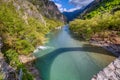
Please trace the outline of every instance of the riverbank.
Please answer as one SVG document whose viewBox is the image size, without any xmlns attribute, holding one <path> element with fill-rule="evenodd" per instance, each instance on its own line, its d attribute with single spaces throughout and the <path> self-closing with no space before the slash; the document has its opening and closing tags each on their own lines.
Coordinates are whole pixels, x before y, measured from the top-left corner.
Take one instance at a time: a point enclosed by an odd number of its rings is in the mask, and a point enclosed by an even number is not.
<svg viewBox="0 0 120 80">
<path fill-rule="evenodd" d="M 90 40 L 90 44 L 97 46 L 98 46 L 102 47 L 108 51 L 109 51 L 115 55 L 115 56 L 119 57 L 119 58 L 118 58 L 112 62 L 105 68 L 101 71 L 95 75 L 93 77 L 91 80 L 119 80 L 120 79 L 119 75 L 120 77 L 120 72 L 119 67 L 120 69 L 120 37 L 116 35 L 117 36 L 112 37 L 114 36 L 109 36 L 109 38 L 100 38 L 96 37 L 98 38 L 95 37 Z"/>
<path fill-rule="evenodd" d="M 19 75 L 17 74 L 16 70 L 7 63 L 6 62 L 4 56 L 1 51 L 2 46 L 3 46 L 2 42 L 2 38 L 0 36 L 0 80 L 4 80 L 2 79 L 7 80 L 17 80 Z"/>
<path fill-rule="evenodd" d="M 22 71 L 21 74 L 15 69 L 7 63 L 5 59 L 3 53 L 2 55 L 1 49 L 3 45 L 1 36 L 0 39 L 0 80 L 4 80 L 2 79 L 7 80 L 21 80 L 22 76 Z M 32 55 L 27 56 L 25 55 L 19 55 L 19 59 L 21 63 L 23 63 L 26 67 L 26 68 L 33 76 L 35 80 L 41 80 L 38 70 L 35 68 L 33 64 L 35 63 L 33 62 L 37 59 Z"/>
<path fill-rule="evenodd" d="M 0 80 L 18 80 L 19 76 L 19 75 L 16 70 L 7 63 L 6 62 L 2 53 L 0 51 Z"/>
<path fill-rule="evenodd" d="M 120 74 L 120 57 L 118 58 L 111 63 L 105 68 L 96 75 L 95 74 L 91 80 L 120 80 L 120 76 L 119 78 Z"/>
<path fill-rule="evenodd" d="M 111 52 L 116 56 L 120 56 L 120 36 L 116 35 L 114 36 L 110 36 L 105 38 L 95 37 L 91 38 L 90 43 L 91 44 L 93 45 L 102 47 L 107 50 Z"/>
<path fill-rule="evenodd" d="M 34 76 L 35 80 L 42 80 L 40 76 L 39 71 L 35 68 L 34 63 L 36 59 L 35 56 L 31 55 L 27 56 L 23 55 L 19 55 L 19 60 L 24 64 L 25 64 L 27 70 Z"/>
</svg>

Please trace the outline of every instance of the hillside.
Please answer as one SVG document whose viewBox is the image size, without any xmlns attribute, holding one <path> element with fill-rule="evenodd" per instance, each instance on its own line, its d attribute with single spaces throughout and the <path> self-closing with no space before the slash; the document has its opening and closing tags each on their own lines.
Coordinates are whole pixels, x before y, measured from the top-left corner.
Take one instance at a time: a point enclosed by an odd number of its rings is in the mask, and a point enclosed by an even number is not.
<svg viewBox="0 0 120 80">
<path fill-rule="evenodd" d="M 80 9 L 76 10 L 72 12 L 63 12 L 63 13 L 67 18 L 67 20 L 68 22 L 74 20 L 76 18 L 80 18 L 81 19 L 94 17 L 96 14 L 100 14 L 99 15 L 104 13 L 109 12 L 113 9 L 114 10 L 120 10 L 119 4 L 120 6 L 119 0 L 95 0 L 93 1 L 86 6 Z"/>
<path fill-rule="evenodd" d="M 81 9 L 77 9 L 79 10 L 76 10 L 72 12 L 63 12 L 63 13 L 66 17 L 67 18 L 67 22 L 71 21 L 76 18 L 80 15 L 80 12 L 81 14 L 83 10 Z"/>
<path fill-rule="evenodd" d="M 85 14 L 85 17 L 90 18 L 94 17 L 96 15 L 100 15 L 106 13 L 107 12 L 111 13 L 109 12 L 116 10 L 114 11 L 119 10 L 120 10 L 120 1 L 118 0 L 100 0 L 99 4 L 96 6 L 88 8 L 86 11 L 85 10 L 83 14 L 80 14 L 84 16 Z"/>
<path fill-rule="evenodd" d="M 64 17 L 62 13 L 61 14 L 54 2 L 47 0 L 27 0 L 32 3 L 34 4 L 32 5 L 35 5 L 42 15 L 48 18 L 53 19 L 57 19 L 64 22 L 66 21 L 65 15 Z"/>
<path fill-rule="evenodd" d="M 82 14 L 84 14 L 83 17 L 84 15 L 84 20 L 82 19 L 77 19 L 71 22 L 70 23 L 70 29 L 73 33 L 79 37 L 81 37 L 87 40 L 90 40 L 95 42 L 101 45 L 101 46 L 105 46 L 111 50 L 109 51 L 111 51 L 117 54 L 117 56 L 120 52 L 120 0 L 102 0 L 102 2 L 97 6 L 93 8 L 91 8 L 91 10 L 85 13 Z"/>
<path fill-rule="evenodd" d="M 25 65 L 19 60 L 19 56 L 22 55 L 27 55 L 25 56 L 31 55 L 31 54 L 37 46 L 44 44 L 46 41 L 45 35 L 50 31 L 56 27 L 63 25 L 63 23 L 65 20 L 64 16 L 60 13 L 56 6 L 53 2 L 46 0 L 0 0 L 0 37 L 2 37 L 2 44 L 3 42 L 2 52 L 7 62 L 12 67 L 13 67 L 16 72 L 15 74 L 16 76 L 18 72 L 19 74 L 19 70 L 22 70 L 23 76 L 22 75 L 22 80 L 33 80 L 34 78 L 25 67 Z M 19 78 L 17 77 L 16 77 L 17 79 Z M 9 80 L 11 80 L 10 78 Z"/>
<path fill-rule="evenodd" d="M 93 1 L 87 5 L 79 9 L 72 12 L 63 12 L 63 13 L 67 18 L 67 22 L 74 20 L 76 18 L 83 18 L 84 15 L 90 11 L 92 11 L 95 7 L 99 6 L 99 4 L 103 1 L 101 0 L 95 0 Z"/>
</svg>

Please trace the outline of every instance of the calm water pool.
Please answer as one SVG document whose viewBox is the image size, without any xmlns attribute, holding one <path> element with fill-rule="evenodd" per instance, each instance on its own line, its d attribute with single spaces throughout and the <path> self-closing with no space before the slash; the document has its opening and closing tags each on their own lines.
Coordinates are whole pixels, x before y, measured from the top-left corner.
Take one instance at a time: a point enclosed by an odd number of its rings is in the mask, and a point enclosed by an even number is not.
<svg viewBox="0 0 120 80">
<path fill-rule="evenodd" d="M 69 33 L 68 26 L 66 26 L 61 29 L 62 30 L 57 30 L 53 32 L 52 32 L 48 35 L 49 41 L 44 45 L 48 48 L 44 50 L 41 50 L 38 52 L 34 54 L 37 58 L 35 65 L 39 71 L 41 76 L 43 80 L 90 80 L 94 74 L 98 73 L 98 72 L 106 66 L 112 61 L 116 58 L 109 52 L 99 47 L 92 46 L 87 43 L 88 42 L 79 41 L 71 37 Z"/>
</svg>

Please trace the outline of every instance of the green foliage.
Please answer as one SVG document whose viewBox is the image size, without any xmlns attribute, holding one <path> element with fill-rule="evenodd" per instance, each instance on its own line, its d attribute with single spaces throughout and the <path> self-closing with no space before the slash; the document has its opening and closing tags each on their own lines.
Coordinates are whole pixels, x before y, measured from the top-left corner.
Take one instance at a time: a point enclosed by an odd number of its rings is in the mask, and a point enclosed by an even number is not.
<svg viewBox="0 0 120 80">
<path fill-rule="evenodd" d="M 29 73 L 23 64 L 22 64 L 18 66 L 18 70 L 22 69 L 23 73 L 22 80 L 34 80 L 33 76 Z"/>
<path fill-rule="evenodd" d="M 24 20 L 22 15 L 19 14 L 19 12 L 22 13 L 24 12 L 22 11 L 24 10 L 17 11 L 15 7 L 14 7 L 12 2 L 8 2 L 6 3 L 1 1 L 0 4 L 0 36 L 2 37 L 4 45 L 2 50 L 5 56 L 8 63 L 16 69 L 18 70 L 22 68 L 23 72 L 23 80 L 33 80 L 33 78 L 22 63 L 20 62 L 18 58 L 19 54 L 26 55 L 32 53 L 36 46 L 41 45 L 47 40 L 45 37 L 46 34 L 51 30 L 58 26 L 62 25 L 62 23 L 56 20 L 52 20 L 45 18 L 46 24 L 42 23 L 42 21 L 31 16 L 31 17 L 27 15 L 27 17 L 26 21 Z"/>
<path fill-rule="evenodd" d="M 51 19 L 49 19 L 45 18 L 47 24 L 45 25 L 48 26 L 49 29 L 51 30 L 55 29 L 55 28 L 63 25 L 63 23 L 57 20 Z"/>
<path fill-rule="evenodd" d="M 0 7 L 0 24 L 1 32 L 0 30 L 1 35 L 3 38 L 3 39 L 5 46 L 3 47 L 15 49 L 19 54 L 28 54 L 32 52 L 36 46 L 41 45 L 46 41 L 45 37 L 45 33 L 46 35 L 50 30 L 55 28 L 56 27 L 57 27 L 62 24 L 58 21 L 52 20 L 48 20 L 50 19 L 45 18 L 46 22 L 46 25 L 41 22 L 40 20 L 33 17 L 28 17 L 27 21 L 28 23 L 27 25 L 24 20 L 22 18 L 16 11 L 14 5 L 13 7 L 12 3 L 6 4 L 7 3 L 2 3 Z"/>
<path fill-rule="evenodd" d="M 3 80 L 4 78 L 4 74 L 0 72 L 0 80 Z"/>
<path fill-rule="evenodd" d="M 88 18 L 91 18 L 97 15 L 103 15 L 101 14 L 108 12 L 112 12 L 110 11 L 114 8 L 116 8 L 116 6 L 120 5 L 120 0 L 102 0 L 104 1 L 100 2 L 99 6 L 97 6 L 89 13 L 84 17 Z"/>
<path fill-rule="evenodd" d="M 114 12 L 116 13 L 114 14 L 113 15 L 108 13 L 101 15 L 96 16 L 90 19 L 83 20 L 77 19 L 74 21 L 70 22 L 70 30 L 76 33 L 78 34 L 76 35 L 82 35 L 82 37 L 86 37 L 84 38 L 88 39 L 93 35 L 97 33 L 107 31 L 109 30 L 118 31 L 119 33 L 120 29 L 120 11 L 116 11 L 118 12 Z"/>
<path fill-rule="evenodd" d="M 12 67 L 16 67 L 20 65 L 20 61 L 18 59 L 18 53 L 15 52 L 17 51 L 10 49 L 4 53 L 7 59 L 7 61 Z"/>
<path fill-rule="evenodd" d="M 21 80 L 33 80 L 33 76 L 28 72 L 24 65 L 20 62 L 18 57 L 18 53 L 16 53 L 16 51 L 12 49 L 10 49 L 6 51 L 5 50 L 4 54 L 6 57 L 7 62 L 13 67 L 14 67 L 14 70 L 15 68 L 18 72 L 21 68 L 23 72 L 23 74 L 22 78 L 24 78 Z"/>
</svg>

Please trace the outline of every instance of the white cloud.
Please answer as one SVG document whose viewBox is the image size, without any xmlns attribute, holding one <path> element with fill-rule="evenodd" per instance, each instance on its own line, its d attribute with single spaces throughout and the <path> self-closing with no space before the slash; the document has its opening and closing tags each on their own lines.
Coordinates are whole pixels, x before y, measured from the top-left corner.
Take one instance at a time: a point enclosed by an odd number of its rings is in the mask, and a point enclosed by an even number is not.
<svg viewBox="0 0 120 80">
<path fill-rule="evenodd" d="M 81 8 L 82 7 L 74 7 L 76 8 L 71 8 L 71 9 L 64 11 L 67 12 L 72 12 Z"/>
<path fill-rule="evenodd" d="M 59 10 L 62 12 L 66 10 L 66 8 L 62 8 L 64 7 L 60 4 L 58 3 L 55 3 Z"/>
<path fill-rule="evenodd" d="M 77 7 L 69 9 L 63 8 L 63 6 L 61 4 L 57 3 L 55 3 L 58 8 L 61 12 L 65 12 L 63 11 L 67 12 L 71 12 L 81 8 L 82 7 Z"/>
<path fill-rule="evenodd" d="M 93 1 L 94 0 L 69 0 L 69 2 L 73 4 L 77 7 L 83 7 L 89 4 L 89 3 Z"/>
<path fill-rule="evenodd" d="M 56 3 L 55 3 L 60 11 L 62 12 L 66 11 L 64 12 L 71 12 L 79 9 L 86 6 L 91 2 L 94 0 L 69 0 L 69 3 L 75 5 L 75 8 L 67 9 L 62 6 L 62 4 Z M 51 1 L 55 1 L 55 0 L 51 0 Z M 61 1 L 59 0 L 57 0 L 57 1 Z"/>
<path fill-rule="evenodd" d="M 57 3 L 55 3 L 58 8 L 61 8 L 63 6 L 61 4 Z"/>
</svg>

